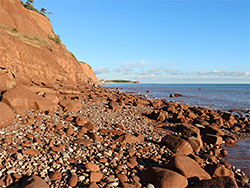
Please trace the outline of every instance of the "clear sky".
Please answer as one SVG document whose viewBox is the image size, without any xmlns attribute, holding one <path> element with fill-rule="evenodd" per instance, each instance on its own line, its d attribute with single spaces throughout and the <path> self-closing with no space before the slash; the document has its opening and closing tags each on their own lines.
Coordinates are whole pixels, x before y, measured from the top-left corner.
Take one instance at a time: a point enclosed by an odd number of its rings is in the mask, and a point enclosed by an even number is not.
<svg viewBox="0 0 250 188">
<path fill-rule="evenodd" d="M 43 7 L 49 12 L 54 12 L 49 15 L 55 33 L 60 35 L 62 41 L 66 46 L 69 51 L 73 52 L 79 61 L 83 61 L 91 65 L 99 79 L 120 79 L 139 80 L 140 82 L 169 83 L 250 83 L 250 29 L 249 20 L 250 15 L 249 11 L 250 3 L 248 0 L 167 0 L 112 0 L 114 1 L 103 0 L 34 0 L 34 6 L 39 9 Z"/>
</svg>

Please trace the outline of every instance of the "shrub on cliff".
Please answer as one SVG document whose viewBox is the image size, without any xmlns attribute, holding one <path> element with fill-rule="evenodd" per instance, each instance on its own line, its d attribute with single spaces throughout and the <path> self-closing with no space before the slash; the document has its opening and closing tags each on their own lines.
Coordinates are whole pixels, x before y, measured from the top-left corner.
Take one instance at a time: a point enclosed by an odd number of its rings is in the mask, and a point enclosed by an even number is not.
<svg viewBox="0 0 250 188">
<path fill-rule="evenodd" d="M 46 14 L 47 14 L 46 11 L 48 11 L 44 8 L 40 8 L 42 9 L 40 11 L 35 8 L 33 4 L 34 2 L 34 0 L 27 0 L 25 4 L 23 1 L 24 0 L 20 0 L 21 3 L 26 9 L 31 10 L 37 12 L 42 15 L 46 17 L 47 17 Z"/>
</svg>

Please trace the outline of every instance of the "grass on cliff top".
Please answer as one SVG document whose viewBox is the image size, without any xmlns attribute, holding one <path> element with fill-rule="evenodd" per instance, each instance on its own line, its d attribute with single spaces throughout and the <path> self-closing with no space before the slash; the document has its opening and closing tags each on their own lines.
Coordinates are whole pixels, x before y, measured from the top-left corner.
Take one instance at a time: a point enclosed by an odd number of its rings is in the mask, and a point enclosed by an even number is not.
<svg viewBox="0 0 250 188">
<path fill-rule="evenodd" d="M 51 50 L 52 48 L 52 46 L 44 39 L 37 35 L 38 36 L 35 36 L 24 34 L 19 33 L 17 29 L 15 28 L 10 28 L 4 25 L 0 24 L 0 29 L 1 29 L 7 33 L 18 38 L 24 42 L 24 43 L 40 48 L 42 46 L 48 46 Z"/>
</svg>

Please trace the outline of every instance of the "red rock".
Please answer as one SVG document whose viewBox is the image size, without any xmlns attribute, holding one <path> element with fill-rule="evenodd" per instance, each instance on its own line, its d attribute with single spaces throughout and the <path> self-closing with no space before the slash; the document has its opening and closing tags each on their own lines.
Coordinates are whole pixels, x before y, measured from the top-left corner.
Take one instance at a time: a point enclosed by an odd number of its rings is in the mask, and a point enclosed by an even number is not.
<svg viewBox="0 0 250 188">
<path fill-rule="evenodd" d="M 192 153 L 193 151 L 192 147 L 191 146 L 188 142 L 181 138 L 177 136 L 171 135 L 166 135 L 166 136 L 162 138 L 161 143 L 161 145 L 163 145 L 167 147 L 177 153 L 181 153 L 185 155 L 188 155 Z"/>
<path fill-rule="evenodd" d="M 77 185 L 78 181 L 78 176 L 76 174 L 72 174 L 68 182 L 69 186 L 74 187 Z"/>
<path fill-rule="evenodd" d="M 59 97 L 57 95 L 50 93 L 45 93 L 44 98 L 48 100 L 54 102 L 52 103 L 58 104 L 59 102 Z"/>
<path fill-rule="evenodd" d="M 147 116 L 149 116 L 149 118 L 162 122 L 166 120 L 166 114 L 160 111 L 154 110 L 155 111 L 151 111 L 153 112 Z"/>
<path fill-rule="evenodd" d="M 68 136 L 72 136 L 74 133 L 74 129 L 71 127 L 69 127 L 66 131 L 66 135 Z"/>
<path fill-rule="evenodd" d="M 13 148 L 12 149 L 8 149 L 7 152 L 8 153 L 13 154 L 17 153 L 17 149 Z"/>
<path fill-rule="evenodd" d="M 21 153 L 33 156 L 38 155 L 40 155 L 40 152 L 38 150 L 34 149 L 26 149 L 21 151 L 23 152 Z"/>
<path fill-rule="evenodd" d="M 81 116 L 77 116 L 76 120 L 75 118 L 75 123 L 79 126 L 84 126 L 88 121 L 89 120 Z"/>
<path fill-rule="evenodd" d="M 211 188 L 219 187 L 222 188 L 238 188 L 237 184 L 232 178 L 228 177 L 221 177 L 217 178 L 209 180 L 205 180 L 198 182 L 194 184 L 194 187 Z"/>
<path fill-rule="evenodd" d="M 0 69 L 0 93 L 4 91 L 10 90 L 11 89 L 16 85 L 16 81 L 13 75 L 10 71 L 6 70 L 4 70 Z"/>
<path fill-rule="evenodd" d="M 95 133 L 88 133 L 88 136 L 95 142 L 102 142 L 103 140 L 102 136 L 100 136 Z"/>
<path fill-rule="evenodd" d="M 128 157 L 128 161 L 127 165 L 131 168 L 133 168 L 138 165 L 137 158 L 135 157 L 130 157 L 129 159 Z"/>
<path fill-rule="evenodd" d="M 147 93 L 150 93 L 150 90 L 147 90 Z"/>
<path fill-rule="evenodd" d="M 64 107 L 64 111 L 67 112 L 76 112 L 80 111 L 80 109 L 82 105 L 80 102 L 72 100 L 68 101 L 60 101 L 60 105 Z"/>
<path fill-rule="evenodd" d="M 81 138 L 77 140 L 73 143 L 79 144 L 77 145 L 81 145 L 85 147 L 89 145 L 90 145 L 94 144 L 88 139 L 83 139 Z"/>
<path fill-rule="evenodd" d="M 190 137 L 188 136 L 193 136 L 195 137 L 200 136 L 200 130 L 196 127 L 190 124 L 177 124 L 177 128 L 179 132 L 180 131 L 183 135 Z"/>
<path fill-rule="evenodd" d="M 9 125 L 14 121 L 14 114 L 10 107 L 4 103 L 0 102 L 0 115 L 1 113 L 0 118 L 0 129 Z"/>
<path fill-rule="evenodd" d="M 204 130 L 202 130 L 202 134 L 211 134 L 220 136 L 224 136 L 224 134 L 220 128 L 213 126 L 209 125 L 211 126 L 206 126 Z"/>
<path fill-rule="evenodd" d="M 97 129 L 93 123 L 89 121 L 85 124 L 84 123 L 84 127 L 88 129 L 90 131 L 97 131 Z"/>
<path fill-rule="evenodd" d="M 228 169 L 223 165 L 219 164 L 209 164 L 207 165 L 206 165 L 205 169 L 211 176 L 212 177 L 214 178 L 219 177 L 229 176 L 230 177 L 233 179 L 234 179 L 234 175 L 233 171 L 232 171 Z"/>
<path fill-rule="evenodd" d="M 91 172 L 90 175 L 90 180 L 91 184 L 93 182 L 98 182 L 103 178 L 103 174 L 99 172 Z"/>
<path fill-rule="evenodd" d="M 51 147 L 51 150 L 55 152 L 62 152 L 64 150 L 61 148 L 56 146 L 52 146 L 54 147 Z"/>
<path fill-rule="evenodd" d="M 202 136 L 203 143 L 204 142 L 205 142 L 209 144 L 218 145 L 220 145 L 224 142 L 223 141 L 222 137 L 215 135 L 210 134 L 206 134 Z"/>
<path fill-rule="evenodd" d="M 121 111 L 122 107 L 120 107 L 113 102 L 111 100 L 108 105 L 111 110 L 116 111 Z"/>
<path fill-rule="evenodd" d="M 60 180 L 58 181 L 60 181 L 62 177 L 62 175 L 59 171 L 55 171 L 50 177 L 51 180 L 54 181 Z"/>
<path fill-rule="evenodd" d="M 53 111 L 57 109 L 57 108 L 56 104 L 40 96 L 35 94 L 21 86 L 17 86 L 17 87 L 10 90 L 6 92 L 3 96 L 3 97 L 2 101 L 8 105 L 18 113 L 22 113 L 29 110 L 51 110 Z"/>
<path fill-rule="evenodd" d="M 139 139 L 136 137 L 132 135 L 128 134 L 126 134 L 119 136 L 115 141 L 115 142 L 124 143 L 130 143 L 139 142 Z"/>
<path fill-rule="evenodd" d="M 91 171 L 92 172 L 96 172 L 100 171 L 100 170 L 99 166 L 93 163 L 86 163 L 85 166 L 86 169 Z"/>
<path fill-rule="evenodd" d="M 187 178 L 196 177 L 200 179 L 198 180 L 206 180 L 211 179 L 210 175 L 204 170 L 200 167 L 198 163 L 189 157 L 184 155 L 176 154 L 178 155 L 176 155 L 172 157 L 167 165 L 167 169 L 168 168 L 180 173 Z"/>
<path fill-rule="evenodd" d="M 127 182 L 128 180 L 127 176 L 124 174 L 118 174 L 117 176 L 120 181 L 123 182 Z"/>
<path fill-rule="evenodd" d="M 5 180 L 5 184 L 7 187 L 11 185 L 13 182 L 13 180 L 10 174 L 7 174 Z"/>
<path fill-rule="evenodd" d="M 99 188 L 99 186 L 94 182 L 90 183 L 90 184 L 88 188 Z"/>
<path fill-rule="evenodd" d="M 146 183 L 144 184 L 152 183 L 155 187 L 160 188 L 183 188 L 187 186 L 188 184 L 188 183 L 187 179 L 183 176 L 171 170 L 157 167 L 152 167 L 147 170 L 140 173 L 141 182 Z"/>
<path fill-rule="evenodd" d="M 31 176 L 26 178 L 20 183 L 20 187 L 25 188 L 49 188 L 49 186 L 44 180 L 39 177 L 35 175 L 33 175 Z"/>
</svg>

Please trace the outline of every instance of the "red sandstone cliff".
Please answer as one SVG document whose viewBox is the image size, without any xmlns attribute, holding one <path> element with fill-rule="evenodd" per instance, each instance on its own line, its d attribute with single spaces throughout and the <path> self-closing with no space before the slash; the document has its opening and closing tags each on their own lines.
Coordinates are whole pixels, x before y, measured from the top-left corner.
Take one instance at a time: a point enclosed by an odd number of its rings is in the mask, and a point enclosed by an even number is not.
<svg viewBox="0 0 250 188">
<path fill-rule="evenodd" d="M 55 37 L 49 20 L 44 16 L 36 12 L 28 10 L 22 6 L 19 0 L 1 0 L 0 3 L 0 77 L 7 72 L 11 73 L 17 82 L 28 83 L 32 81 L 39 84 L 41 83 L 58 84 L 70 84 L 76 85 L 85 84 L 89 82 L 99 82 L 92 69 L 89 65 L 83 63 L 79 63 L 70 52 L 69 53 L 64 45 L 55 43 L 54 41 L 50 40 L 48 36 Z"/>
</svg>

